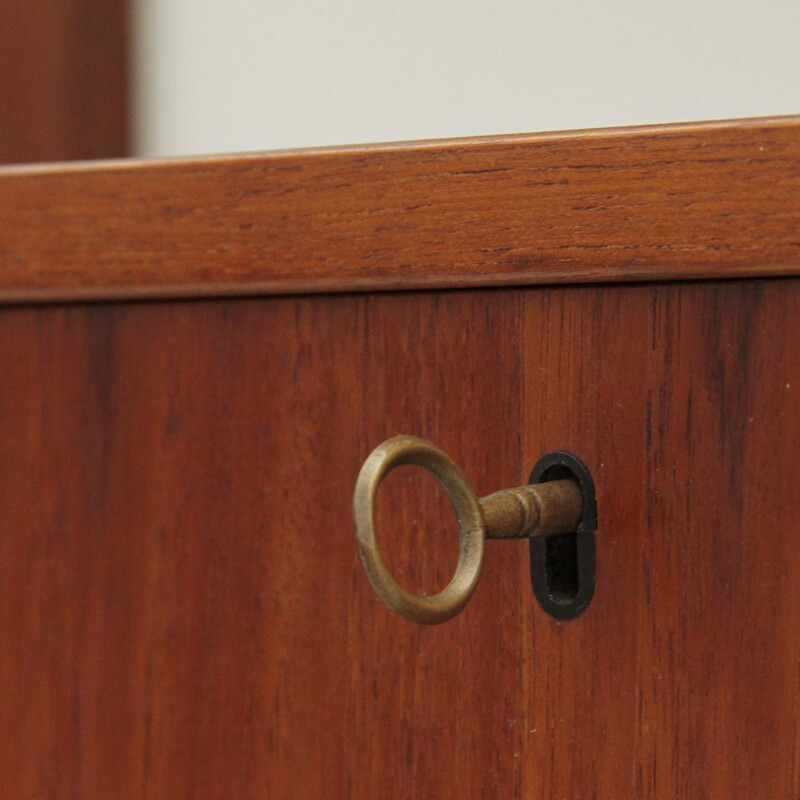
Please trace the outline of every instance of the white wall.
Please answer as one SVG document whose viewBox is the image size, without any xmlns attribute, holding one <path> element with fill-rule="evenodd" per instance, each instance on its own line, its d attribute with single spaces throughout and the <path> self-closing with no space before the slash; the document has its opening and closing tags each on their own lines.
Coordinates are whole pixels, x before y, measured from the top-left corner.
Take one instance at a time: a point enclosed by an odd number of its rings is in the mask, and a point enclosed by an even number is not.
<svg viewBox="0 0 800 800">
<path fill-rule="evenodd" d="M 370 0 L 139 0 L 135 15 L 137 152 L 147 156 L 191 154 L 361 142 L 399 140 L 794 113 L 800 111 L 800 0 Z"/>
</svg>

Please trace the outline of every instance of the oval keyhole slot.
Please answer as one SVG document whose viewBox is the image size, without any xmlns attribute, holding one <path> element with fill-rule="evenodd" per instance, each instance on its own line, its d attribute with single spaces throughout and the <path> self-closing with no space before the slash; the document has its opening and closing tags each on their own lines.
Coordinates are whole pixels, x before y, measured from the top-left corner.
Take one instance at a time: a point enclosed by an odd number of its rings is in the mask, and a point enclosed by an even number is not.
<svg viewBox="0 0 800 800">
<path fill-rule="evenodd" d="M 583 513 L 575 531 L 546 537 L 535 537 L 530 540 L 531 579 L 535 596 L 544 610 L 557 620 L 574 619 L 586 610 L 594 593 L 595 577 L 595 533 L 597 526 L 597 511 L 594 485 L 589 471 L 577 457 L 565 451 L 557 451 L 544 456 L 535 466 L 530 477 L 530 484 L 570 478 L 577 483 L 583 496 Z"/>
</svg>

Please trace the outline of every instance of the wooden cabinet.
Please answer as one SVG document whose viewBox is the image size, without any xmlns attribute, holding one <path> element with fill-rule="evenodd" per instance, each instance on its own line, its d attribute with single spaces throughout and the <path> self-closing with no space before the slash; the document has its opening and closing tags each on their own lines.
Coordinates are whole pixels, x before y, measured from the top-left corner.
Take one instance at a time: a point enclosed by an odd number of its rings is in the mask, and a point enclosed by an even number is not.
<svg viewBox="0 0 800 800">
<path fill-rule="evenodd" d="M 173 162 L 0 170 L 3 223 L 0 238 L 0 542 L 0 796 L 12 798 L 642 798 L 797 797 L 800 792 L 800 535 L 800 323 L 800 124 L 795 118 Z M 550 619 L 532 595 L 525 542 L 491 542 L 477 591 L 461 615 L 440 626 L 418 627 L 385 608 L 370 589 L 353 545 L 349 507 L 359 466 L 375 444 L 401 431 L 429 438 L 453 455 L 480 494 L 524 482 L 540 455 L 561 448 L 580 456 L 594 476 L 598 499 L 597 586 L 589 610 L 569 623 Z M 408 586 L 431 592 L 447 581 L 456 559 L 454 524 L 441 493 L 422 471 L 404 467 L 381 489 L 378 523 L 389 565 Z"/>
</svg>

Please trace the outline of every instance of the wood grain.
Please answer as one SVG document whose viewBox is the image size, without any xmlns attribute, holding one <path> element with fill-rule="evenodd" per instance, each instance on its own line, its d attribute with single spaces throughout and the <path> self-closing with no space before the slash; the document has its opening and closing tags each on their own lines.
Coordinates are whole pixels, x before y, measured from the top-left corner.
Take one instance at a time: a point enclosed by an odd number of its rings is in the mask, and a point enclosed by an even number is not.
<svg viewBox="0 0 800 800">
<path fill-rule="evenodd" d="M 116 162 L 78 167 L 57 166 L 0 170 L 0 300 L 7 303 L 81 299 L 272 294 L 460 286 L 492 286 L 795 274 L 800 270 L 800 121 L 796 118 L 773 119 L 294 152 L 153 163 Z"/>
<path fill-rule="evenodd" d="M 794 480 L 798 470 L 800 330 L 793 322 L 800 284 L 781 280 L 537 292 L 525 294 L 525 341 L 532 349 L 525 384 L 528 450 L 566 448 L 581 454 L 596 477 L 599 513 L 597 590 L 590 610 L 573 623 L 557 626 L 535 613 L 525 651 L 533 653 L 528 704 L 530 738 L 525 781 L 545 797 L 652 798 L 695 797 L 796 797 L 800 792 L 797 712 L 800 599 L 800 546 L 797 535 L 800 494 Z"/>
<path fill-rule="evenodd" d="M 4 0 L 0 5 L 0 163 L 16 163 L 123 157 L 129 154 L 128 37 L 128 0 Z M 4 209 L 0 214 L 4 226 L 9 223 Z"/>
<path fill-rule="evenodd" d="M 463 797 L 554 798 L 796 797 L 800 792 L 797 712 L 800 600 L 798 441 L 800 434 L 800 328 L 793 324 L 800 281 L 775 279 L 674 284 L 23 307 L 0 310 L 0 642 L 0 795 L 11 798 L 355 798 Z M 400 431 L 427 436 L 451 453 L 481 493 L 518 483 L 547 450 L 567 447 L 586 461 L 595 476 L 599 499 L 598 578 L 594 603 L 580 619 L 557 624 L 539 610 L 530 588 L 525 543 L 489 543 L 485 573 L 466 611 L 442 627 L 420 628 L 387 610 L 373 594 L 358 562 L 350 528 L 350 497 L 360 463 L 377 442 Z M 431 590 L 446 579 L 454 563 L 452 521 L 433 486 L 411 469 L 383 488 L 379 529 L 391 563 L 406 584 Z"/>
</svg>

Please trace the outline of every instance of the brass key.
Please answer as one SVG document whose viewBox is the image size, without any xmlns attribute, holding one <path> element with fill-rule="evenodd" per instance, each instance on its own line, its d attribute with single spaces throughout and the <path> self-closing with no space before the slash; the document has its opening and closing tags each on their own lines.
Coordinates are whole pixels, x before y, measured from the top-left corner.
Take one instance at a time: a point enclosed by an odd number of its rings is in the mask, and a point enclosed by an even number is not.
<svg viewBox="0 0 800 800">
<path fill-rule="evenodd" d="M 367 576 L 375 591 L 389 607 L 411 620 L 422 624 L 436 624 L 448 620 L 462 609 L 474 591 L 483 563 L 485 539 L 514 539 L 546 536 L 574 531 L 579 523 L 583 509 L 583 500 L 580 488 L 573 480 L 565 479 L 498 491 L 479 500 L 461 471 L 448 455 L 431 443 L 414 436 L 397 436 L 383 442 L 367 458 L 358 476 L 353 501 L 354 530 L 358 551 Z M 391 470 L 402 465 L 417 465 L 431 472 L 443 486 L 454 508 L 459 528 L 459 555 L 455 572 L 449 584 L 439 593 L 429 596 L 415 595 L 402 588 L 392 577 L 381 558 L 374 535 L 373 508 L 378 486 Z"/>
</svg>

